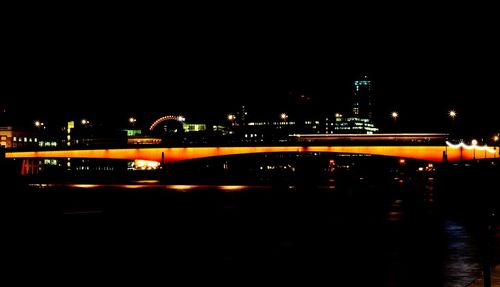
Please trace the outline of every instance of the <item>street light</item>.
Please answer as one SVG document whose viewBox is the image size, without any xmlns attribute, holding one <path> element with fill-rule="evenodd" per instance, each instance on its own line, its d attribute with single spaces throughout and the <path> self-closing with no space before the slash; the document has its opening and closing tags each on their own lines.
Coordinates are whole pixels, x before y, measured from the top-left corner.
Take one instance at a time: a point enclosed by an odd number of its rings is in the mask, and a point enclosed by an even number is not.
<svg viewBox="0 0 500 287">
<path fill-rule="evenodd" d="M 394 120 L 395 122 L 398 117 L 400 115 L 398 113 L 394 111 L 394 112 L 391 113 L 391 116 Z"/>
<path fill-rule="evenodd" d="M 81 122 L 82 125 L 88 125 L 90 123 L 89 120 L 85 119 L 82 119 Z"/>
<path fill-rule="evenodd" d="M 396 129 L 396 125 L 397 119 L 399 115 L 398 112 L 394 111 L 391 113 L 391 117 L 393 118 L 394 122 L 394 129 Z"/>
<path fill-rule="evenodd" d="M 285 113 L 281 113 L 280 116 L 281 119 L 285 121 L 286 119 L 287 121 L 288 115 Z"/>
<path fill-rule="evenodd" d="M 133 124 L 131 125 L 135 124 L 136 120 L 137 122 L 136 118 L 132 117 L 129 118 L 129 123 Z"/>
<path fill-rule="evenodd" d="M 45 123 L 38 120 L 37 120 L 34 122 L 34 126 L 39 129 L 45 129 Z"/>
<path fill-rule="evenodd" d="M 228 114 L 227 117 L 228 121 L 229 121 L 231 126 L 233 126 L 233 127 L 237 125 L 236 122 L 236 118 L 237 118 L 235 114 Z"/>
<path fill-rule="evenodd" d="M 453 110 L 450 110 L 448 114 L 451 119 L 454 120 L 457 115 L 457 112 Z"/>
</svg>

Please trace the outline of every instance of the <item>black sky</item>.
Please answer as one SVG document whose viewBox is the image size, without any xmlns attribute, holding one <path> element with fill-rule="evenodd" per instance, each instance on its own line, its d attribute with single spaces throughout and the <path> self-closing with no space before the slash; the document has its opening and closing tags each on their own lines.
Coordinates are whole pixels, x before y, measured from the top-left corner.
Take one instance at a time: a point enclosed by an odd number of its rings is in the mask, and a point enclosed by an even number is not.
<svg viewBox="0 0 500 287">
<path fill-rule="evenodd" d="M 56 114 L 93 113 L 121 115 L 146 113 L 165 114 L 181 112 L 197 117 L 219 118 L 245 103 L 254 114 L 287 110 L 301 93 L 310 96 L 316 109 L 326 112 L 345 112 L 349 106 L 353 79 L 366 72 L 372 79 L 377 100 L 377 113 L 383 126 L 390 120 L 388 115 L 393 109 L 400 112 L 402 122 L 411 130 L 433 130 L 436 123 L 446 124 L 446 111 L 453 107 L 468 126 L 486 125 L 488 130 L 498 128 L 497 105 L 491 103 L 498 97 L 499 61 L 496 27 L 492 7 L 448 6 L 406 6 L 302 7 L 177 7 L 140 9 L 108 7 L 101 9 L 71 7 L 64 11 L 41 13 L 17 9 L 4 26 L 3 79 L 1 104 L 15 110 L 33 111 L 29 115 L 52 117 Z"/>
</svg>

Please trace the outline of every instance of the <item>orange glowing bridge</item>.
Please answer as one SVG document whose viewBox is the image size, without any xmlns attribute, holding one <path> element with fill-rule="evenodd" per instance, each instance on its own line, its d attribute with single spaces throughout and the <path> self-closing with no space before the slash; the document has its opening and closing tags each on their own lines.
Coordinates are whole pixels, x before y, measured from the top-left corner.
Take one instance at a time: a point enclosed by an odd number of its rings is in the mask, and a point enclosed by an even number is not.
<svg viewBox="0 0 500 287">
<path fill-rule="evenodd" d="M 296 135 L 300 140 L 297 145 L 281 146 L 257 146 L 203 147 L 153 147 L 102 149 L 47 150 L 43 151 L 9 151 L 5 153 L 6 158 L 30 159 L 39 158 L 76 158 L 99 159 L 146 160 L 166 163 L 179 161 L 224 156 L 263 153 L 305 153 L 310 152 L 333 153 L 377 155 L 438 162 L 443 161 L 445 154 L 448 161 L 494 158 L 499 156 L 498 149 L 485 146 L 469 146 L 462 144 L 455 145 L 441 140 L 442 144 L 432 145 L 415 143 L 414 139 L 427 138 L 432 134 L 378 134 L 376 135 L 344 135 L 340 136 L 326 135 Z M 364 140 L 363 144 L 358 144 L 359 140 Z M 379 142 L 384 140 L 383 145 Z"/>
</svg>

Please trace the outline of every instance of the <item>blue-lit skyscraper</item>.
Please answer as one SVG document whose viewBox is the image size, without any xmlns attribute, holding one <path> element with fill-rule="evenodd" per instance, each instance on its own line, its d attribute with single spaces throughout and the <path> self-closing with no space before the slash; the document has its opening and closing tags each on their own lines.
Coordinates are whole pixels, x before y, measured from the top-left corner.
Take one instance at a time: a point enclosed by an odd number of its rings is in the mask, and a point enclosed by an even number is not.
<svg viewBox="0 0 500 287">
<path fill-rule="evenodd" d="M 353 99 L 352 116 L 343 117 L 340 113 L 336 115 L 335 128 L 335 133 L 372 134 L 378 132 L 378 128 L 376 128 L 373 122 L 372 105 L 372 89 L 371 82 L 365 74 L 359 79 L 354 81 Z"/>
<path fill-rule="evenodd" d="M 358 80 L 354 80 L 353 103 L 353 117 L 357 117 L 372 120 L 372 91 L 371 82 L 365 74 Z"/>
</svg>

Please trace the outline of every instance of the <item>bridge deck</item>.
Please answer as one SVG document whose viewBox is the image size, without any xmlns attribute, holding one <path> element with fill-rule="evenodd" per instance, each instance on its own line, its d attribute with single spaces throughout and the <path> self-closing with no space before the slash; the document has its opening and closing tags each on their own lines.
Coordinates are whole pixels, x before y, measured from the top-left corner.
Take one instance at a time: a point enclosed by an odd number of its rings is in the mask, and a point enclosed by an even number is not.
<svg viewBox="0 0 500 287">
<path fill-rule="evenodd" d="M 447 152 L 449 161 L 457 161 L 461 158 L 466 160 L 498 157 L 498 150 L 493 153 L 475 150 L 452 148 L 443 145 L 441 146 L 266 146 L 244 147 L 183 147 L 161 148 L 137 148 L 103 149 L 67 150 L 33 151 L 10 151 L 5 154 L 6 158 L 97 158 L 104 159 L 147 160 L 161 162 L 162 158 L 162 153 L 166 162 L 171 162 L 203 158 L 232 155 L 259 153 L 288 152 L 319 152 L 342 153 L 363 154 L 398 157 L 440 162 L 443 160 L 443 152 Z"/>
</svg>

